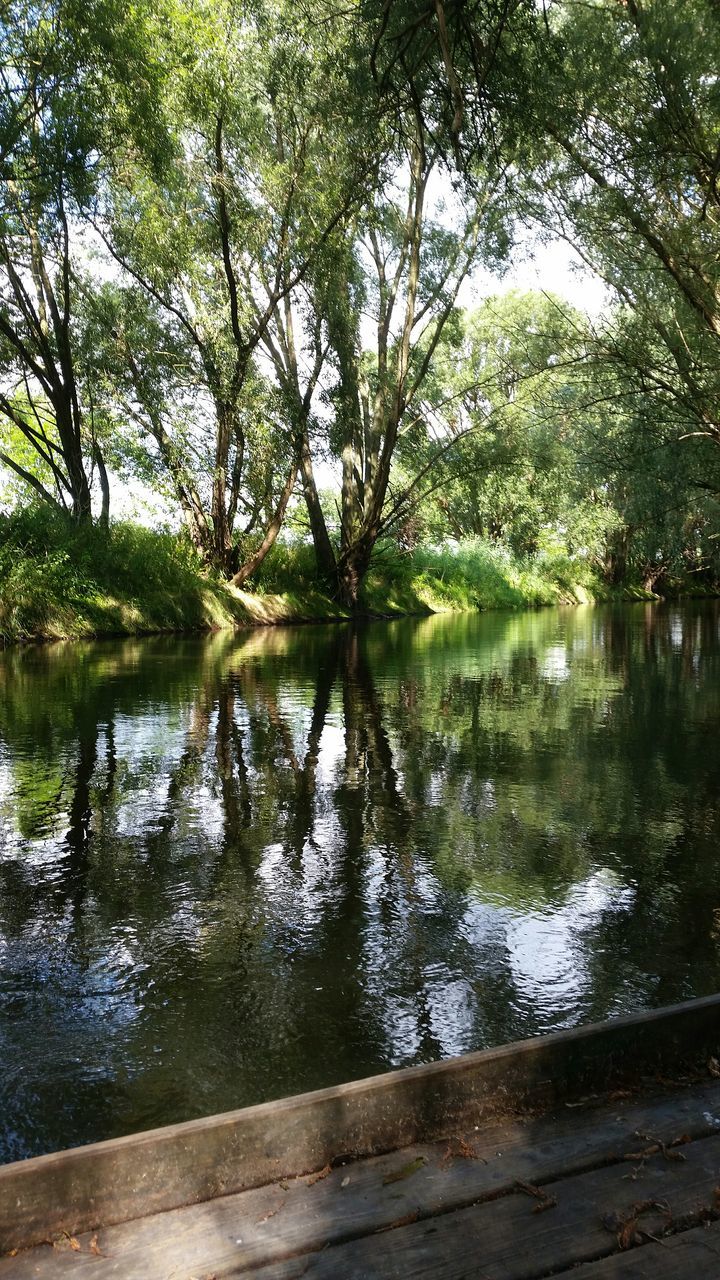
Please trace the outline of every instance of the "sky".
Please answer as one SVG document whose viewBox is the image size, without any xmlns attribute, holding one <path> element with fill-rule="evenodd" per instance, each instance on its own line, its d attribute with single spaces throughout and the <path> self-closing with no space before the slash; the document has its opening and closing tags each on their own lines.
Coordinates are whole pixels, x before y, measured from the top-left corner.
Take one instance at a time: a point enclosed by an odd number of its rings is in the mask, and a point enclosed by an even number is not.
<svg viewBox="0 0 720 1280">
<path fill-rule="evenodd" d="M 586 268 L 578 256 L 567 242 L 558 238 L 545 243 L 528 232 L 519 238 L 514 249 L 510 268 L 502 278 L 487 271 L 476 272 L 469 283 L 468 296 L 462 295 L 463 306 L 475 306 L 486 296 L 511 290 L 543 290 L 557 294 L 570 304 L 585 312 L 592 318 L 597 318 L 609 304 L 609 292 L 604 282 Z"/>
</svg>

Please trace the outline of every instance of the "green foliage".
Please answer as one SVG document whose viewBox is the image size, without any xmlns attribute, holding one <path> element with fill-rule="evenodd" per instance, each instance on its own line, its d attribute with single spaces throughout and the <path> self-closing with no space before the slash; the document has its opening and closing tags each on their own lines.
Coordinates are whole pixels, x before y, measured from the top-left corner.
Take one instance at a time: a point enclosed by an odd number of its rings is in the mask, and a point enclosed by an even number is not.
<svg viewBox="0 0 720 1280">
<path fill-rule="evenodd" d="M 602 598 L 607 593 L 597 572 L 583 559 L 573 559 L 560 549 L 544 551 L 534 556 L 517 556 L 506 546 L 475 537 L 438 547 L 420 545 L 411 552 L 402 552 L 394 540 L 382 541 L 366 579 L 362 595 L 362 609 L 371 613 L 426 612 L 522 607 Z M 257 578 L 259 592 L 285 593 L 312 589 L 316 584 L 316 572 L 311 547 L 301 542 L 276 543 Z"/>
<path fill-rule="evenodd" d="M 108 378 L 105 394 L 109 413 L 119 400 L 180 506 L 191 536 L 206 563 L 241 582 L 280 528 L 297 464 L 297 442 L 292 400 L 280 379 L 270 382 L 257 358 L 263 344 L 273 349 L 273 325 L 311 270 L 322 245 L 362 201 L 384 135 L 351 109 L 356 63 L 353 25 L 328 12 L 321 29 L 277 1 L 246 6 L 188 0 L 167 37 L 181 67 L 163 92 L 163 107 L 173 123 L 174 152 L 160 173 L 131 147 L 114 163 L 114 181 L 106 188 L 100 211 L 102 237 L 121 271 L 121 288 L 105 290 L 112 317 L 105 320 Z"/>
<path fill-rule="evenodd" d="M 562 603 L 577 603 L 604 596 L 601 581 L 584 560 L 574 561 L 561 552 L 519 556 L 506 546 L 478 538 L 469 538 L 455 545 L 438 547 L 420 546 L 404 557 L 389 549 L 367 577 L 366 601 L 380 611 L 384 598 L 392 609 L 403 611 L 429 609 L 433 611 L 514 608 Z"/>
<path fill-rule="evenodd" d="M 68 548 L 62 513 L 107 526 L 115 477 L 131 476 L 175 505 L 202 563 L 240 588 L 249 578 L 262 588 L 288 579 L 281 546 L 264 572 L 261 564 L 283 527 L 296 527 L 299 476 L 316 555 L 295 587 L 323 590 L 353 609 L 368 571 L 395 596 L 406 579 L 405 560 L 397 560 L 395 588 L 385 574 L 391 537 L 401 551 L 472 542 L 474 552 L 452 551 L 460 600 L 542 598 L 549 561 L 589 565 L 609 583 L 665 589 L 718 581 L 720 334 L 717 155 L 720 31 L 704 0 L 619 4 L 480 0 L 472 5 L 361 2 L 350 15 L 327 3 L 298 9 L 286 0 L 148 1 L 7 0 L 0 13 L 3 72 L 0 84 L 0 480 L 11 502 L 42 499 L 57 511 L 53 546 L 44 552 L 49 595 L 96 582 L 101 542 Z M 611 288 L 616 303 L 595 323 L 550 295 L 510 292 L 463 312 L 464 287 L 478 263 L 497 272 L 507 262 L 518 216 L 570 241 Z M 317 471 L 330 458 L 343 474 L 329 509 L 317 489 Z M 442 602 L 443 567 L 427 561 L 423 591 Z M 504 586 L 493 585 L 506 548 L 515 567 Z M 130 599 L 136 587 L 119 572 L 119 591 Z M 9 572 L 22 598 L 21 568 Z"/>
<path fill-rule="evenodd" d="M 294 590 L 304 591 L 317 585 L 317 571 L 313 549 L 309 544 L 298 541 L 283 540 L 276 543 L 255 578 L 254 584 L 260 592 L 273 593 L 283 593 Z"/>
<path fill-rule="evenodd" d="M 142 150 L 150 167 L 158 167 L 166 155 L 165 132 L 157 91 L 164 72 L 160 37 L 166 13 L 163 5 L 44 0 L 38 5 L 11 0 L 0 9 L 0 42 L 3 52 L 0 105 L 0 358 L 4 374 L 0 393 L 0 456 L 3 464 L 44 500 L 71 509 L 77 521 L 91 520 L 93 471 L 97 468 L 103 493 L 102 518 L 106 522 L 109 495 L 102 455 L 103 422 L 94 414 L 94 371 L 77 315 L 93 292 L 93 279 L 83 267 L 87 251 L 78 234 L 105 180 L 121 137 L 124 146 Z"/>
<path fill-rule="evenodd" d="M 632 584 L 646 589 L 677 590 L 679 582 L 712 585 L 720 578 L 717 531 L 720 455 L 705 436 L 682 441 L 657 400 L 628 395 L 622 371 L 609 362 L 599 366 L 594 341 L 584 317 L 547 295 L 511 293 L 488 299 L 479 310 L 461 316 L 438 349 L 424 409 L 429 423 L 445 419 L 447 436 L 456 439 L 452 451 L 439 448 L 421 424 L 400 443 L 395 475 L 399 485 L 423 453 L 427 460 L 428 493 L 397 527 L 397 540 L 404 546 L 471 534 L 509 546 L 519 558 L 543 551 L 584 559 L 612 585 Z M 621 312 L 614 320 L 620 326 L 627 317 Z"/>
<path fill-rule="evenodd" d="M 701 431 L 720 444 L 716 411 L 720 386 L 720 274 L 717 251 L 720 199 L 717 181 L 717 139 L 720 126 L 720 28 L 714 6 L 703 0 L 666 0 L 644 4 L 563 4 L 555 7 L 552 43 L 555 55 L 545 83 L 537 87 L 534 111 L 546 145 L 536 161 L 528 206 L 544 229 L 565 234 L 626 306 L 619 323 L 599 324 L 595 335 L 596 355 L 612 364 L 636 396 L 656 400 L 666 418 L 680 426 L 680 433 Z"/>
<path fill-rule="evenodd" d="M 598 554 L 617 516 L 578 469 L 580 422 L 585 416 L 580 401 L 585 385 L 577 370 L 583 353 L 579 315 L 566 312 L 559 300 L 543 295 L 512 292 L 487 299 L 477 310 L 459 314 L 436 352 L 418 427 L 400 442 L 395 473 L 404 480 L 417 466 L 418 454 L 425 459 L 425 483 L 418 486 L 421 500 L 399 529 L 400 540 L 480 537 L 506 544 L 520 557 L 546 547 L 562 548 L 568 553 Z"/>
<path fill-rule="evenodd" d="M 219 601 L 219 590 L 200 577 L 198 559 L 186 539 L 127 523 L 112 524 L 108 530 L 90 526 L 79 527 L 63 515 L 42 504 L 0 516 L 0 636 L 9 639 L 107 633 L 127 633 L 209 626 L 214 620 L 229 620 Z"/>
</svg>

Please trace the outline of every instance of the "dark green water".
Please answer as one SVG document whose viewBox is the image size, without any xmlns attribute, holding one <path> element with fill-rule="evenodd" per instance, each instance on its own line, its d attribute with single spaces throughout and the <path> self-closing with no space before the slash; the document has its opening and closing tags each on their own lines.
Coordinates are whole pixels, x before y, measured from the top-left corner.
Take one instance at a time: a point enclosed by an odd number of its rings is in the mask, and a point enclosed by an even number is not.
<svg viewBox="0 0 720 1280">
<path fill-rule="evenodd" d="M 197 639 L 162 639 L 18 649 L 0 655 L 0 1159 L 5 1160 L 199 1115 L 720 989 L 720 614 L 715 604 L 444 617 L 347 628 L 288 629 Z"/>
</svg>

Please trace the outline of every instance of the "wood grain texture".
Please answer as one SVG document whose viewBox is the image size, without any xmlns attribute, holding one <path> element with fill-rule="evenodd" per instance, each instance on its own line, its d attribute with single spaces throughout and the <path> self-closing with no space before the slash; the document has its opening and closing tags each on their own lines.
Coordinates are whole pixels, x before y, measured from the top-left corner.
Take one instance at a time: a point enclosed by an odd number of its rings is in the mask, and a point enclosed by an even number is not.
<svg viewBox="0 0 720 1280">
<path fill-rule="evenodd" d="M 657 1202 L 638 1217 L 638 1230 L 644 1239 L 662 1234 L 670 1223 L 713 1210 L 720 1171 L 720 1137 L 716 1136 L 688 1145 L 686 1161 L 648 1164 L 640 1181 L 627 1180 L 627 1164 L 618 1164 L 544 1185 L 545 1192 L 557 1201 L 553 1208 L 537 1213 L 538 1200 L 519 1191 L 497 1200 L 476 1205 L 252 1271 L 257 1280 L 408 1280 L 535 1280 L 569 1270 L 577 1277 L 577 1264 L 619 1251 L 615 1222 L 630 1218 L 637 1202 Z M 214 1269 L 216 1280 L 243 1275 L 243 1268 L 231 1265 Z M 717 1265 L 704 1274 L 717 1280 Z M 687 1280 L 700 1280 L 701 1273 L 691 1273 Z"/>
<path fill-rule="evenodd" d="M 644 1175 L 634 1182 L 631 1177 L 638 1162 L 623 1159 L 630 1153 L 685 1136 L 715 1135 L 720 1127 L 720 1081 L 706 1085 L 641 1102 L 631 1098 L 595 1107 L 563 1107 L 556 1114 L 510 1120 L 481 1127 L 436 1144 L 425 1144 L 338 1167 L 319 1179 L 304 1177 L 99 1230 L 96 1246 L 104 1257 L 91 1255 L 92 1232 L 78 1235 L 79 1252 L 41 1247 L 0 1262 L 0 1280 L 42 1280 L 76 1273 L 91 1280 L 109 1275 L 121 1280 L 149 1276 L 164 1280 L 238 1273 L 298 1256 L 309 1266 L 307 1254 L 368 1236 L 377 1241 L 377 1232 L 414 1217 L 426 1222 L 483 1201 L 517 1195 L 517 1181 L 545 1185 L 613 1164 L 628 1195 L 641 1195 Z M 524 1218 L 535 1206 L 525 1195 L 520 1205 Z M 668 1163 L 658 1149 L 645 1164 Z M 689 1143 L 676 1149 L 685 1156 Z"/>
<path fill-rule="evenodd" d="M 650 1242 L 644 1247 L 580 1266 L 572 1274 L 572 1280 L 717 1280 L 720 1275 L 720 1223 L 714 1222 L 667 1238 L 657 1244 Z"/>
<path fill-rule="evenodd" d="M 0 1252 L 37 1243 L 65 1228 L 72 1234 L 219 1197 L 285 1177 L 320 1169 L 341 1150 L 364 1156 L 395 1149 L 529 1107 L 545 1106 L 630 1080 L 636 1083 L 643 1072 L 670 1072 L 720 1050 L 720 995 L 669 1008 L 593 1025 L 298 1096 L 0 1167 Z"/>
</svg>

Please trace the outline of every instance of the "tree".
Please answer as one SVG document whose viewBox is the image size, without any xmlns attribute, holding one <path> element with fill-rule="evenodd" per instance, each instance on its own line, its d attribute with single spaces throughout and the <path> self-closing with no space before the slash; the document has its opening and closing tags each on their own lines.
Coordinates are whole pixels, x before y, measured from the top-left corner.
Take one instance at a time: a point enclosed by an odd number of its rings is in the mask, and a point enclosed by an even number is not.
<svg viewBox="0 0 720 1280">
<path fill-rule="evenodd" d="M 520 556 L 542 552 L 571 556 L 591 563 L 612 585 L 637 584 L 650 590 L 698 574 L 712 581 L 718 567 L 715 532 L 720 460 L 708 439 L 680 440 L 663 404 L 651 398 L 643 402 L 627 386 L 621 368 L 608 362 L 600 364 L 586 317 L 546 294 L 509 294 L 487 299 L 478 310 L 460 315 L 439 346 L 423 398 L 428 430 L 401 442 L 396 461 L 396 479 L 400 484 L 417 471 L 421 457 L 433 458 L 432 423 L 455 435 L 459 444 L 430 467 L 428 489 L 409 522 L 399 530 L 400 541 L 479 538 L 502 543 Z"/>
<path fill-rule="evenodd" d="M 607 326 L 598 350 L 603 359 L 617 359 L 636 395 L 657 397 L 687 437 L 697 432 L 717 442 L 720 381 L 717 232 L 720 209 L 719 166 L 720 91 L 716 71 L 720 49 L 720 24 L 712 1 L 617 0 L 572 4 L 557 0 L 535 7 L 534 16 L 521 4 L 502 4 L 496 17 L 497 43 L 480 40 L 472 22 L 478 6 L 465 0 L 449 5 L 414 5 L 392 0 L 379 24 L 378 51 L 385 50 L 384 77 L 394 86 L 403 67 L 419 95 L 427 83 L 439 135 L 467 172 L 481 151 L 489 103 L 488 49 L 496 48 L 493 73 L 516 108 L 508 113 L 516 122 L 517 166 L 514 178 L 517 213 L 531 220 L 540 235 L 561 235 L 639 318 L 632 346 Z"/>
<path fill-rule="evenodd" d="M 373 35 L 369 62 L 381 96 L 400 129 L 410 109 L 421 117 L 425 128 L 442 157 L 470 178 L 476 166 L 507 152 L 509 139 L 516 141 L 528 135 L 530 123 L 526 100 L 528 87 L 545 68 L 546 51 L 545 26 L 534 0 L 387 0 L 380 6 L 368 0 L 364 10 Z"/>
<path fill-rule="evenodd" d="M 348 38 L 339 20 L 323 28 L 321 44 L 310 24 L 290 30 L 282 5 L 256 7 L 239 16 L 233 6 L 189 6 L 192 46 L 184 52 L 185 71 L 174 86 L 171 108 L 177 126 L 174 163 L 159 178 L 145 172 L 131 155 L 126 173 L 118 172 L 109 209 L 98 209 L 98 228 L 128 281 L 133 282 L 128 309 L 115 323 L 124 400 L 152 439 L 169 473 L 195 542 L 207 562 L 241 585 L 259 565 L 278 533 L 296 480 L 302 442 L 292 415 L 285 421 L 264 377 L 258 354 L 278 313 L 311 270 L 322 247 L 356 204 L 368 174 L 367 148 L 360 145 L 348 109 L 348 76 L 352 69 Z M 146 309 L 138 327 L 137 310 L 143 297 Z M 244 538 L 238 535 L 240 520 L 245 520 Z"/>
<path fill-rule="evenodd" d="M 333 579 L 338 596 L 349 609 L 357 608 L 362 583 L 379 537 L 398 516 L 409 495 L 390 492 L 392 470 L 400 440 L 423 422 L 420 402 L 443 333 L 454 313 L 460 288 L 474 262 L 483 256 L 488 263 L 502 257 L 507 247 L 503 217 L 504 171 L 489 171 L 466 207 L 451 195 L 443 214 L 429 187 L 448 178 L 417 114 L 414 135 L 406 128 L 392 181 L 359 213 L 350 231 L 329 243 L 320 272 L 312 279 L 311 306 L 317 333 L 325 335 L 328 368 L 334 380 L 324 390 L 327 440 L 342 469 L 337 546 L 332 549 L 311 473 L 304 471 L 305 491 L 319 565 Z M 369 349 L 368 317 L 374 334 Z"/>
<path fill-rule="evenodd" d="M 719 174 L 720 88 L 716 73 L 720 50 L 720 26 L 714 6 L 706 1 L 645 3 L 558 5 L 552 27 L 553 56 L 545 86 L 533 98 L 538 128 L 553 144 L 535 163 L 535 193 L 527 205 L 539 225 L 565 237 L 626 305 L 620 330 L 605 325 L 596 335 L 598 357 L 617 363 L 626 382 L 640 396 L 657 398 L 686 436 L 698 432 L 720 444 L 720 278 L 717 249 L 720 203 Z"/>
<path fill-rule="evenodd" d="M 76 316 L 81 253 L 77 240 L 77 226 L 99 180 L 102 154 L 109 151 L 118 132 L 143 141 L 149 158 L 158 154 L 160 131 L 151 121 L 152 87 L 160 73 L 154 37 L 160 14 L 142 5 L 112 4 L 96 0 L 88 6 L 49 0 L 39 6 L 11 0 L 0 11 L 0 43 L 5 53 L 0 71 L 0 162 L 3 180 L 0 198 L 0 359 L 4 372 L 0 393 L 0 461 L 42 498 L 68 509 L 79 523 L 92 517 L 92 476 L 97 469 L 103 496 L 103 516 L 107 518 L 109 492 L 101 445 L 95 427 L 91 388 L 85 372 Z"/>
<path fill-rule="evenodd" d="M 421 388 L 430 373 L 442 332 L 452 315 L 462 283 L 477 257 L 496 262 L 507 250 L 506 223 L 508 180 L 519 137 L 525 129 L 522 95 L 518 93 L 519 68 L 533 53 L 536 13 L 532 3 L 423 4 L 394 0 L 379 11 L 370 3 L 361 10 L 371 36 L 370 69 L 393 141 L 393 168 L 345 234 L 328 243 L 322 274 L 309 281 L 312 341 L 317 352 L 327 342 L 327 366 L 334 371 L 335 385 L 325 392 L 326 437 L 342 468 L 338 546 L 333 546 L 317 495 L 310 442 L 302 451 L 303 486 L 319 568 L 343 602 L 354 610 L 378 538 L 405 509 L 410 492 L 390 493 L 392 468 L 399 440 L 417 429 Z M 482 113 L 472 116 L 472 145 L 461 144 L 461 134 L 470 121 L 467 96 L 453 66 L 451 51 L 468 40 L 469 65 L 483 82 Z M 441 184 L 451 192 L 445 222 L 428 211 Z M 371 310 L 376 337 L 368 353 L 364 311 Z M 454 443 L 448 434 L 438 448 L 438 456 Z M 323 434 L 315 418 L 315 453 Z M 303 397 L 295 378 L 297 403 Z M 422 479 L 414 475 L 410 490 Z"/>
<path fill-rule="evenodd" d="M 716 445 L 703 434 L 684 439 L 676 405 L 654 395 L 641 396 L 628 380 L 624 362 L 599 362 L 592 342 L 586 364 L 579 370 L 578 413 L 571 435 L 571 453 L 578 485 L 601 501 L 614 516 L 605 531 L 604 548 L 596 549 L 596 561 L 609 582 L 617 586 L 636 582 L 650 591 L 705 580 L 710 584 L 716 582 L 719 568 L 716 532 L 719 512 L 720 458 Z M 620 334 L 629 320 L 628 340 L 639 316 L 619 314 L 614 324 Z"/>
<path fill-rule="evenodd" d="M 430 461 L 437 446 L 429 426 L 439 424 L 459 442 L 428 471 L 427 497 L 419 513 L 421 525 L 430 537 L 478 537 L 505 542 L 519 555 L 534 553 L 544 539 L 572 548 L 601 540 L 608 513 L 607 505 L 589 497 L 577 461 L 583 421 L 587 418 L 582 317 L 566 312 L 558 301 L 542 294 L 512 292 L 486 299 L 478 309 L 461 314 L 440 345 L 424 399 L 424 415 L 429 425 L 425 441 L 419 436 L 400 452 L 398 460 L 407 475 L 418 467 L 418 452 Z"/>
</svg>

